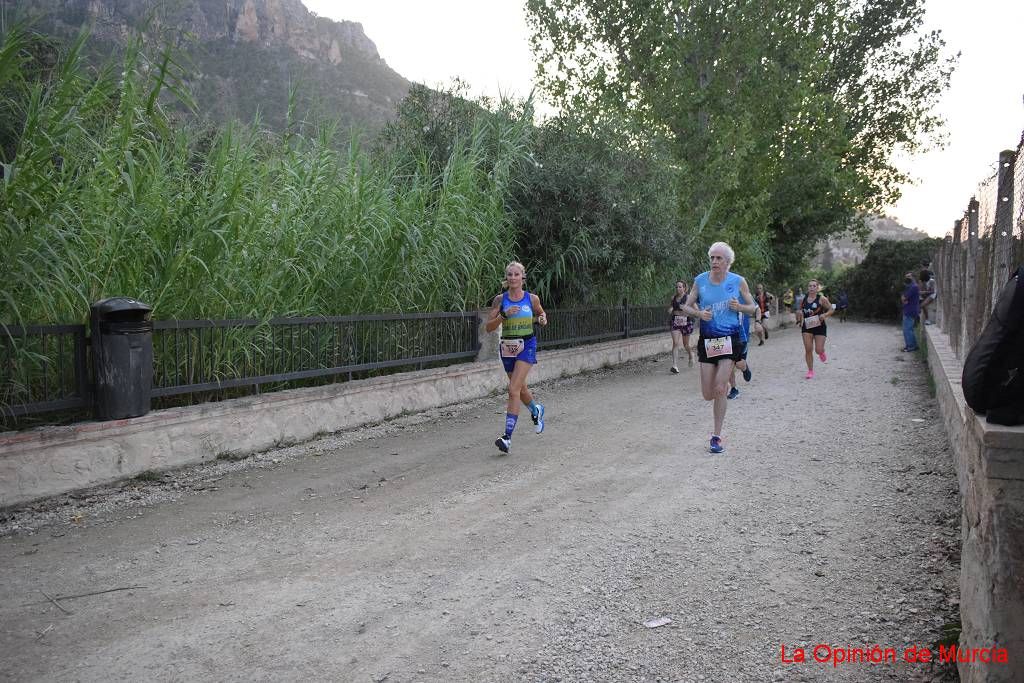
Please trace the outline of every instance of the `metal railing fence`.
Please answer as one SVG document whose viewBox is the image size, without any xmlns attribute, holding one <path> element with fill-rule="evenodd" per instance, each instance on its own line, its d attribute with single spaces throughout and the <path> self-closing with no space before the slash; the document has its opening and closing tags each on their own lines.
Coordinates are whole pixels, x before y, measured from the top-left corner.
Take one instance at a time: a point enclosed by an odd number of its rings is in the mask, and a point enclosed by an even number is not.
<svg viewBox="0 0 1024 683">
<path fill-rule="evenodd" d="M 476 312 L 359 315 L 328 317 L 281 318 L 269 320 L 158 320 L 153 322 L 154 373 L 151 397 L 164 403 L 169 397 L 250 388 L 257 391 L 268 384 L 274 389 L 317 378 L 351 379 L 371 372 L 411 369 L 475 360 L 480 354 L 480 320 Z M 88 331 L 86 325 L 0 326 L 0 416 L 7 424 L 12 418 L 92 408 L 93 397 Z M 539 347 L 553 349 L 666 331 L 670 325 L 665 306 L 624 306 L 549 310 L 550 325 L 537 329 Z"/>
<path fill-rule="evenodd" d="M 1016 267 L 1024 264 L 1024 135 L 1016 150 L 1005 150 L 1000 153 L 996 171 L 980 183 L 978 191 L 970 200 L 964 213 L 953 222 L 953 227 L 933 260 L 938 289 L 938 304 L 942 329 L 949 337 L 952 348 L 958 357 L 963 361 L 979 337 L 995 305 L 1000 291 Z"/>
<path fill-rule="evenodd" d="M 669 330 L 669 318 L 666 306 L 624 306 L 617 307 L 598 307 L 582 309 L 551 309 L 547 311 L 550 323 L 545 327 L 537 328 L 538 348 L 553 349 L 665 331 Z"/>
<path fill-rule="evenodd" d="M 154 322 L 154 351 L 155 367 L 153 396 L 157 397 L 340 375 L 403 366 L 421 367 L 433 363 L 465 361 L 475 358 L 479 349 L 476 313 L 392 314 L 328 317 L 282 318 L 263 323 L 255 320 L 188 321 L 170 320 Z"/>
<path fill-rule="evenodd" d="M 11 326 L 0 324 L 0 417 L 10 417 L 62 410 L 73 410 L 88 407 L 91 401 L 90 385 L 87 364 L 87 346 L 86 327 L 82 325 Z"/>
</svg>

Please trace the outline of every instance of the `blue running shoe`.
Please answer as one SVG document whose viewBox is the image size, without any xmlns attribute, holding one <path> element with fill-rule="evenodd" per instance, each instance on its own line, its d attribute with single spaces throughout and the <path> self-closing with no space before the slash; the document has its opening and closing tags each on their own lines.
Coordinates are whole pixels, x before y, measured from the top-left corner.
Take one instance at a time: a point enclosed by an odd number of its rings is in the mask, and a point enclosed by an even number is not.
<svg viewBox="0 0 1024 683">
<path fill-rule="evenodd" d="M 752 372 L 748 364 L 748 367 L 742 371 L 743 378 L 746 382 L 750 382 L 752 377 Z"/>
<path fill-rule="evenodd" d="M 511 440 L 509 436 L 503 435 L 495 441 L 495 444 L 500 451 L 507 454 L 510 450 L 511 444 Z"/>
<path fill-rule="evenodd" d="M 531 417 L 535 427 L 535 433 L 540 434 L 544 431 L 545 425 L 544 419 L 545 409 L 544 404 L 539 404 L 536 413 L 531 413 Z"/>
<path fill-rule="evenodd" d="M 740 392 L 736 387 L 732 387 L 727 395 L 727 399 L 734 399 L 738 397 Z"/>
<path fill-rule="evenodd" d="M 710 439 L 710 444 L 709 451 L 713 454 L 719 454 L 724 452 L 724 448 L 721 437 L 716 435 L 712 435 Z"/>
</svg>

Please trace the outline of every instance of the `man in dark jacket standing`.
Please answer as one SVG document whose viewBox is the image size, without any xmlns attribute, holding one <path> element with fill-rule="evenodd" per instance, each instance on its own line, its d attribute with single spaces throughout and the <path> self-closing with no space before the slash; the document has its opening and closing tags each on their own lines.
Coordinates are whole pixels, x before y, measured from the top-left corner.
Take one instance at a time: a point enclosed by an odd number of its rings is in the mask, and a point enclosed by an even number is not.
<svg viewBox="0 0 1024 683">
<path fill-rule="evenodd" d="M 906 272 L 905 277 L 905 288 L 901 297 L 903 316 L 903 331 L 905 346 L 901 351 L 906 352 L 917 351 L 918 345 L 914 329 L 920 312 L 920 290 L 915 280 L 912 272 Z"/>
</svg>

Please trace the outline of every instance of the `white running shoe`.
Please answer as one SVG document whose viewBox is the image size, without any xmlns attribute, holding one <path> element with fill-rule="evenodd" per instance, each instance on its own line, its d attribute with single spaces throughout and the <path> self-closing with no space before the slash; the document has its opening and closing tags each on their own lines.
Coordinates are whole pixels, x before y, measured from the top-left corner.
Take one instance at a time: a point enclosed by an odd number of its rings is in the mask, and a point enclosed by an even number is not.
<svg viewBox="0 0 1024 683">
<path fill-rule="evenodd" d="M 545 425 L 544 419 L 545 409 L 544 404 L 538 404 L 538 409 L 536 414 L 530 414 L 535 427 L 535 433 L 540 434 L 544 431 Z"/>
</svg>

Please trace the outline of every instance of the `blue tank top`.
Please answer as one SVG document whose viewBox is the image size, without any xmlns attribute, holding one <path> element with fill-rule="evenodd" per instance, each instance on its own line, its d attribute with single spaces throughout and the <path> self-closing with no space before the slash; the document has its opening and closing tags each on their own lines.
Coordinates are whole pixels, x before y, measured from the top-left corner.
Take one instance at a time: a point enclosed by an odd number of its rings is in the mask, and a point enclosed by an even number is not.
<svg viewBox="0 0 1024 683">
<path fill-rule="evenodd" d="M 697 276 L 695 282 L 698 288 L 698 297 L 697 306 L 700 310 L 711 309 L 712 313 L 712 319 L 708 321 L 700 320 L 701 337 L 712 338 L 728 336 L 742 333 L 742 314 L 738 311 L 731 310 L 728 306 L 729 300 L 733 298 L 740 299 L 740 285 L 743 279 L 738 274 L 728 273 L 722 283 L 718 285 L 713 284 L 710 279 L 710 272 L 705 272 Z"/>
<path fill-rule="evenodd" d="M 501 310 L 506 313 L 507 317 L 502 323 L 501 338 L 528 338 L 534 335 L 533 321 L 534 315 L 530 293 L 524 290 L 523 297 L 516 301 L 511 300 L 507 291 L 502 294 Z M 520 306 L 519 310 L 514 314 L 509 315 L 506 311 L 513 306 Z"/>
</svg>

